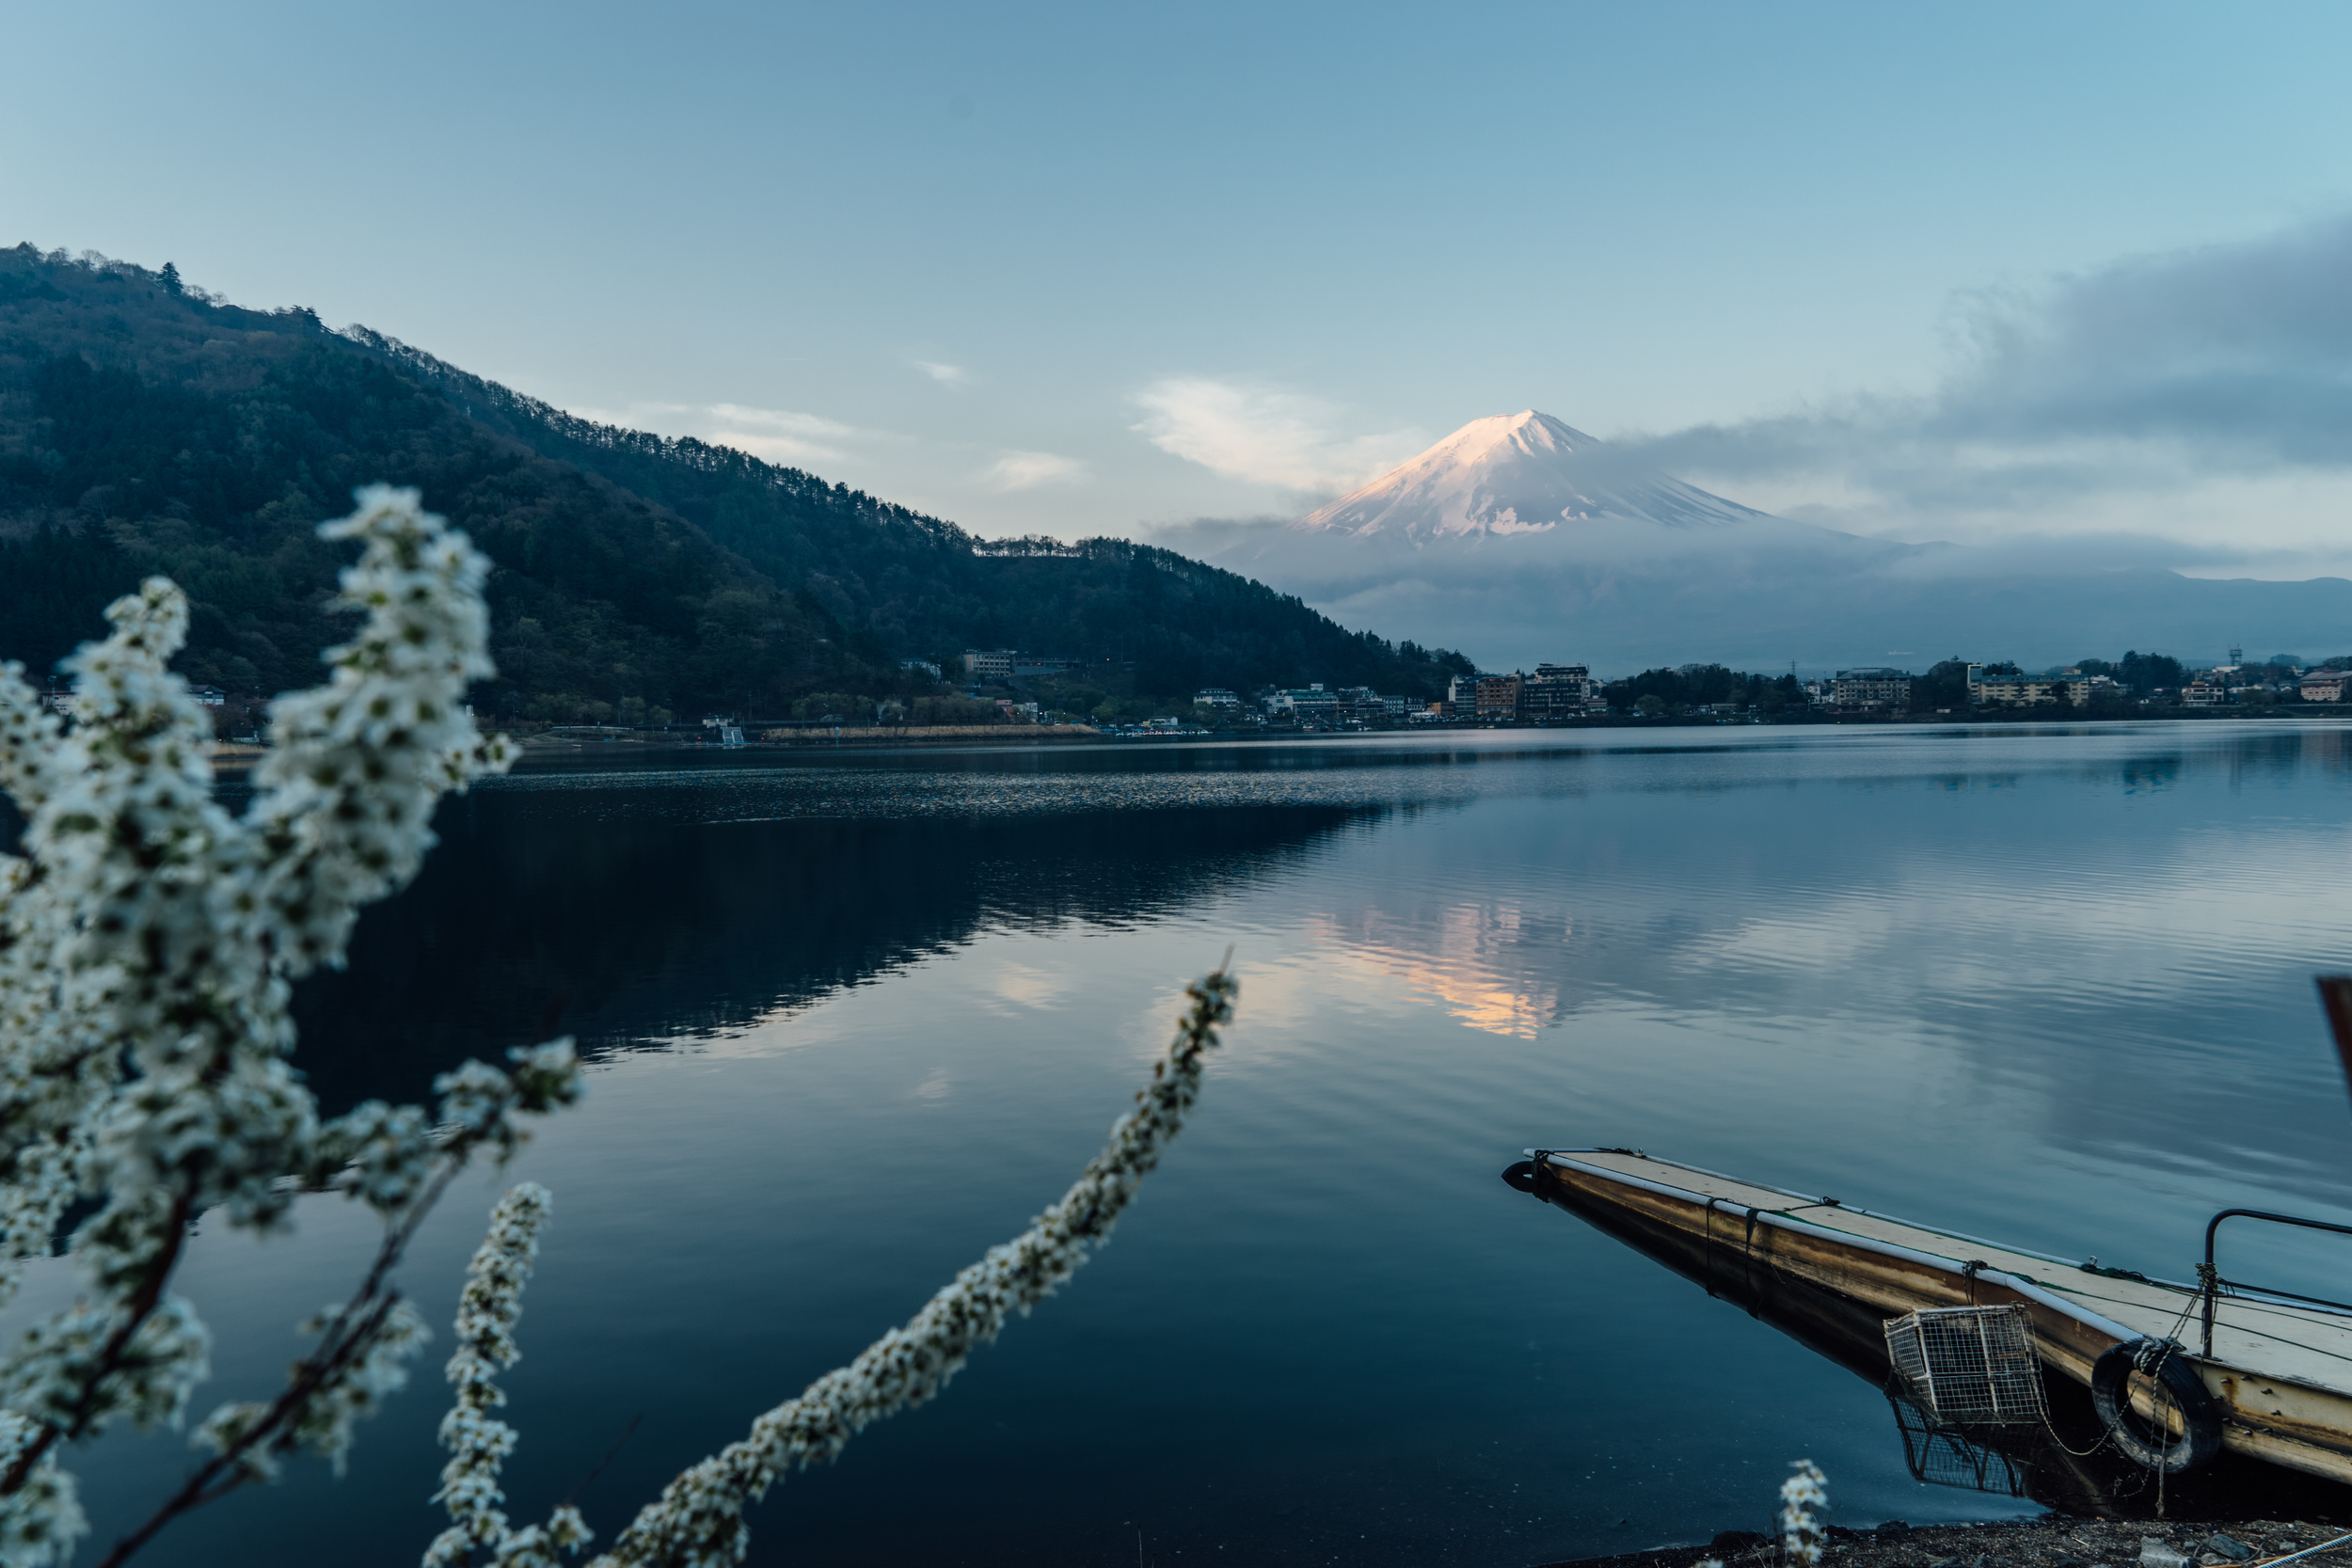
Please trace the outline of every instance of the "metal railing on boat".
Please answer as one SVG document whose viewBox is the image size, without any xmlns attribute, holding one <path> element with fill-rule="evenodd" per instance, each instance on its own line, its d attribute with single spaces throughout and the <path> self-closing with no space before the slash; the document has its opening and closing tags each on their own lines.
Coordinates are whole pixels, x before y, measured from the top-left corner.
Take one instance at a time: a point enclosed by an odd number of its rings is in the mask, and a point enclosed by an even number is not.
<svg viewBox="0 0 2352 1568">
<path fill-rule="evenodd" d="M 2212 1360 L 2217 1297 L 2226 1291 L 2252 1291 L 2259 1296 L 2352 1313 L 2352 1304 L 2226 1279 L 2218 1275 L 2216 1260 L 2217 1231 L 2225 1219 L 2244 1218 L 2352 1236 L 2352 1226 L 2250 1209 L 2232 1208 L 2217 1212 L 2206 1226 L 2203 1260 L 2199 1269 L 2199 1292 L 2201 1298 L 2202 1354 L 2205 1359 Z"/>
</svg>

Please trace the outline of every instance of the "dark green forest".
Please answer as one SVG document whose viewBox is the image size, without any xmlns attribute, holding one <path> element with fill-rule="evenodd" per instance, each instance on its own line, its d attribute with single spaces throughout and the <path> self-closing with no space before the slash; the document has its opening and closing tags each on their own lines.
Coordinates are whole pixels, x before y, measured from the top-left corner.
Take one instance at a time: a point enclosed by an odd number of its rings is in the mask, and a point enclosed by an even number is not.
<svg viewBox="0 0 2352 1568">
<path fill-rule="evenodd" d="M 951 523 L 724 448 L 583 421 L 364 328 L 331 331 L 309 309 L 244 309 L 183 284 L 176 272 L 21 246 L 0 252 L 0 652 L 42 678 L 72 646 L 102 632 L 103 605 L 152 573 L 179 581 L 195 609 L 183 673 L 239 694 L 272 693 L 316 681 L 318 651 L 342 634 L 326 604 L 342 554 L 314 538 L 316 523 L 347 511 L 354 487 L 377 481 L 416 486 L 492 558 L 493 649 L 501 673 L 476 699 L 498 716 L 564 722 L 717 709 L 781 714 L 807 692 L 907 692 L 901 657 L 950 660 L 965 646 L 1022 648 L 1086 660 L 1136 697 L 1317 681 L 1433 697 L 1466 659 L 1349 630 L 1264 585 L 1162 549 L 1117 540 L 984 542 Z"/>
</svg>

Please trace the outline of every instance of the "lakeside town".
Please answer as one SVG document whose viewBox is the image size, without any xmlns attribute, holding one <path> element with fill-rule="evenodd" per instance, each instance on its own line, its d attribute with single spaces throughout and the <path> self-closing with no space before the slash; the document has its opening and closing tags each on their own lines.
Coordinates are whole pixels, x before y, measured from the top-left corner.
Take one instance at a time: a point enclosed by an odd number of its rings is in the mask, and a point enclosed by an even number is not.
<svg viewBox="0 0 2352 1568">
<path fill-rule="evenodd" d="M 878 698 L 823 692 L 796 702 L 789 715 L 709 714 L 685 724 L 658 710 L 621 723 L 559 724 L 503 721 L 524 746 L 620 743 L 723 746 L 835 744 L 907 738 L 939 741 L 1005 739 L 1005 726 L 1025 726 L 1036 738 L 1252 736 L 1459 728 L 1995 721 L 2024 719 L 2229 718 L 2289 713 L 2343 714 L 2352 655 L 2311 662 L 2287 654 L 2251 663 L 2234 647 L 2226 662 L 2202 668 L 2138 652 L 2029 673 L 2011 663 L 1947 659 L 1917 673 L 1894 667 L 1858 667 L 1814 678 L 1738 672 L 1717 663 L 1691 663 L 1609 680 L 1581 664 L 1538 663 L 1533 671 L 1458 673 L 1436 700 L 1343 685 L 1198 689 L 1188 704 L 1106 695 L 1100 683 L 1119 680 L 1117 669 L 1009 650 L 966 650 L 959 682 L 946 682 L 940 661 L 910 658 L 900 668 L 928 690 Z M 263 751 L 270 702 L 198 684 L 189 693 L 214 715 L 216 760 L 250 761 Z M 76 696 L 60 686 L 43 694 L 44 705 L 67 719 L 76 714 Z"/>
<path fill-rule="evenodd" d="M 1008 649 L 965 651 L 962 661 L 968 700 L 993 703 L 1008 721 L 1092 727 L 1110 733 L 1168 734 L 1228 731 L 1331 732 L 1414 727 L 1694 722 L 1788 722 L 2037 717 L 2192 717 L 2342 705 L 2352 655 L 2311 661 L 2288 654 L 2251 663 L 2234 647 L 2225 662 L 2198 668 L 2169 656 L 2137 653 L 2030 672 L 2011 663 L 1947 659 L 1917 673 L 1895 667 L 1856 667 L 1816 678 L 1737 672 L 1716 663 L 1691 663 L 1613 679 L 1597 678 L 1585 664 L 1540 663 L 1529 671 L 1457 673 L 1441 699 L 1422 700 L 1356 686 L 1264 687 L 1246 693 L 1219 687 L 1199 689 L 1186 710 L 1121 720 L 1114 703 L 1081 711 L 1057 700 L 1082 689 L 1083 665 Z"/>
</svg>

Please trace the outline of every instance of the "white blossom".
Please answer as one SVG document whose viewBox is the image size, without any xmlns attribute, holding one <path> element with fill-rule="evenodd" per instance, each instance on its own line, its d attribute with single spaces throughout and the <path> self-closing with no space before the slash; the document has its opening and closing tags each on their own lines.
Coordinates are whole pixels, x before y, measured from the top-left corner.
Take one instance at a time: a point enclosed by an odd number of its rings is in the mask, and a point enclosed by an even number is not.
<svg viewBox="0 0 2352 1568">
<path fill-rule="evenodd" d="M 503 1460 L 518 1441 L 514 1429 L 489 1413 L 506 1402 L 496 1375 L 520 1359 L 513 1333 L 552 1197 L 535 1182 L 522 1182 L 508 1192 L 493 1210 L 488 1231 L 470 1260 L 455 1323 L 456 1346 L 445 1372 L 457 1393 L 439 1428 L 439 1442 L 450 1453 L 435 1500 L 444 1504 L 453 1523 L 432 1543 L 423 1559 L 425 1568 L 469 1561 L 476 1548 L 490 1550 L 495 1562 L 531 1568 L 553 1562 L 556 1549 L 576 1551 L 591 1537 L 583 1520 L 567 1504 L 547 1525 L 510 1530 L 499 1480 Z"/>
<path fill-rule="evenodd" d="M 291 1441 L 330 1461 L 337 1474 L 342 1474 L 356 1422 L 377 1413 L 387 1398 L 406 1386 L 406 1365 L 433 1337 L 421 1317 L 407 1301 L 394 1301 L 357 1343 L 343 1353 L 339 1370 L 305 1400 L 286 1428 Z M 341 1304 L 329 1307 L 301 1326 L 304 1333 L 323 1333 L 344 1314 Z"/>
<path fill-rule="evenodd" d="M 107 608 L 112 633 L 67 660 L 78 701 L 71 728 L 44 709 L 16 665 L 0 666 L 0 781 L 25 816 L 22 856 L 0 857 L 0 1301 L 24 1259 L 46 1253 L 77 1196 L 103 1200 L 71 1241 L 86 1289 L 77 1303 L 32 1327 L 0 1363 L 0 1562 L 41 1560 L 81 1528 L 56 1446 L 93 1435 L 114 1419 L 177 1422 L 207 1368 L 208 1337 L 192 1308 L 167 1290 L 193 1222 L 210 1212 L 252 1228 L 275 1227 L 303 1185 L 337 1184 L 388 1216 L 387 1267 L 445 1170 L 485 1143 L 503 1156 L 521 1138 L 512 1116 L 567 1102 L 578 1091 L 570 1045 L 519 1053 L 512 1075 L 483 1068 L 437 1126 L 420 1110 L 366 1105 L 322 1131 L 312 1099 L 288 1065 L 290 981 L 312 967 L 339 962 L 359 908 L 409 879 L 433 842 L 428 819 L 439 796 L 507 763 L 505 742 L 482 738 L 463 705 L 467 684 L 488 674 L 484 559 L 407 492 L 377 486 L 322 536 L 359 542 L 360 559 L 342 575 L 341 605 L 362 612 L 353 640 L 330 652 L 326 685 L 279 699 L 251 808 L 234 819 L 213 799 L 209 717 L 167 667 L 187 631 L 186 599 L 161 578 Z M 424 1328 L 376 1269 L 352 1305 L 315 1321 L 323 1340 L 276 1403 L 226 1405 L 199 1433 L 238 1477 L 267 1473 L 275 1452 L 304 1446 L 340 1463 L 355 1422 L 399 1386 Z"/>
<path fill-rule="evenodd" d="M 286 1409 L 251 1402 L 223 1404 L 199 1427 L 195 1444 L 230 1458 L 247 1480 L 278 1480 L 279 1455 L 298 1447 L 327 1459 L 341 1476 L 358 1420 L 376 1414 L 386 1400 L 407 1384 L 406 1365 L 431 1338 L 430 1330 L 410 1303 L 393 1298 L 355 1324 L 345 1304 L 331 1305 L 298 1326 L 298 1332 L 327 1339 L 302 1366 L 318 1365 L 321 1374 L 299 1385 L 301 1393 L 287 1395 Z M 276 1416 L 266 1441 L 251 1440 Z"/>
<path fill-rule="evenodd" d="M 819 1378 L 795 1398 L 757 1418 L 748 1435 L 683 1473 L 643 1511 L 593 1568 L 721 1568 L 742 1560 L 749 1544 L 743 1512 L 787 1471 L 834 1458 L 865 1425 L 936 1395 L 981 1343 L 993 1340 L 1014 1313 L 1025 1313 L 1064 1281 L 1107 1236 L 1140 1182 L 1177 1133 L 1199 1093 L 1205 1053 L 1217 1043 L 1217 1026 L 1229 1021 L 1238 985 L 1221 969 L 1187 990 L 1192 1004 L 1133 1110 L 1113 1125 L 1106 1145 L 1063 1196 L 1023 1233 L 965 1269 L 904 1326 L 890 1330 L 849 1364 Z"/>
<path fill-rule="evenodd" d="M 419 1106 L 393 1107 L 372 1099 L 321 1128 L 313 1151 L 313 1164 L 320 1185 L 337 1188 L 388 1215 L 403 1212 L 418 1197 L 434 1169 L 436 1150 L 430 1119 Z"/>
<path fill-rule="evenodd" d="M 415 1226 L 472 1151 L 507 1158 L 525 1137 L 518 1117 L 573 1102 L 581 1085 L 570 1040 L 511 1053 L 507 1070 L 471 1062 L 436 1080 L 437 1111 L 368 1102 L 326 1125 L 291 1068 L 290 982 L 314 967 L 339 964 L 359 909 L 405 883 L 434 842 L 428 820 L 438 797 L 508 763 L 506 742 L 479 736 L 462 703 L 468 683 L 488 675 L 484 559 L 407 492 L 375 486 L 321 535 L 361 543 L 339 601 L 363 617 L 323 687 L 279 699 L 251 807 L 233 819 L 213 800 L 207 716 L 167 667 L 187 630 L 185 598 L 159 578 L 107 609 L 112 634 L 69 659 L 79 702 L 71 728 L 43 708 L 16 665 L 0 666 L 0 782 L 25 816 L 22 856 L 0 856 L 0 1303 L 24 1259 L 46 1254 L 77 1197 L 101 1200 L 70 1243 L 86 1290 L 0 1357 L 0 1568 L 45 1568 L 87 1529 L 58 1450 L 119 1420 L 177 1423 L 208 1368 L 208 1335 L 190 1306 L 168 1290 L 194 1222 L 209 1213 L 257 1230 L 281 1224 L 297 1191 L 339 1189 L 384 1216 L 387 1237 L 360 1290 L 304 1325 L 319 1338 L 276 1400 L 222 1404 L 195 1433 L 213 1457 L 117 1549 L 127 1556 L 177 1514 L 245 1481 L 273 1479 L 284 1453 L 305 1447 L 341 1466 L 357 1422 L 400 1387 L 427 1331 L 387 1279 Z M 1102 1243 L 1192 1106 L 1236 989 L 1222 970 L 1195 986 L 1179 1033 L 1102 1152 L 1029 1229 L 963 1271 L 910 1322 L 754 1423 L 748 1436 L 678 1477 L 599 1561 L 615 1564 L 732 1564 L 744 1555 L 744 1510 L 787 1470 L 834 1457 L 865 1424 L 937 1394 L 976 1348 L 1052 1291 Z M 453 1520 L 425 1560 L 548 1568 L 592 1539 L 578 1509 L 559 1505 L 543 1525 L 509 1528 L 499 1479 L 516 1434 L 494 1416 L 548 1195 L 526 1182 L 502 1198 L 469 1274 L 449 1374 L 457 1395 L 440 1435 L 451 1454 L 438 1496 Z"/>
<path fill-rule="evenodd" d="M 1791 1473 L 1780 1489 L 1782 1503 L 1779 1519 L 1787 1560 L 1813 1568 L 1823 1556 L 1827 1528 L 1820 1515 L 1828 1510 L 1825 1474 L 1810 1460 L 1795 1461 Z"/>
<path fill-rule="evenodd" d="M 39 1568 L 66 1560 L 75 1541 L 88 1532 L 72 1476 L 57 1467 L 54 1455 L 42 1457 L 18 1490 L 0 1497 L 0 1568 Z M 34 1436 L 37 1429 L 22 1417 L 0 1410 L 0 1461 L 12 1460 Z"/>
</svg>

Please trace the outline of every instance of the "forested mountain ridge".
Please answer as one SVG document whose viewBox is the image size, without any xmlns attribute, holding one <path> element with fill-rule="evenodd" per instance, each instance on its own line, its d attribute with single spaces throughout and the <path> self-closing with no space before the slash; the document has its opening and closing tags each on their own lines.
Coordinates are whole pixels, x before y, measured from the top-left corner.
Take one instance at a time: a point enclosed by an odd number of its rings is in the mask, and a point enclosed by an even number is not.
<svg viewBox="0 0 2352 1568">
<path fill-rule="evenodd" d="M 313 524 L 346 510 L 353 486 L 380 480 L 417 486 L 490 555 L 497 682 L 480 696 L 493 713 L 560 721 L 708 708 L 776 710 L 801 691 L 882 691 L 899 684 L 898 657 L 948 656 L 966 646 L 1018 646 L 1129 668 L 1137 694 L 1318 680 L 1430 695 L 1463 660 L 1352 632 L 1257 582 L 1158 548 L 1115 540 L 988 544 L 951 524 L 725 448 L 583 421 L 361 327 L 333 332 L 308 309 L 246 310 L 135 265 L 21 246 L 0 252 L 0 656 L 23 659 L 37 676 L 102 626 L 97 610 L 144 575 L 162 571 L 189 590 L 195 611 L 184 672 L 234 690 L 278 691 L 317 679 L 316 651 L 340 634 L 325 607 L 342 554 L 314 539 Z"/>
</svg>

